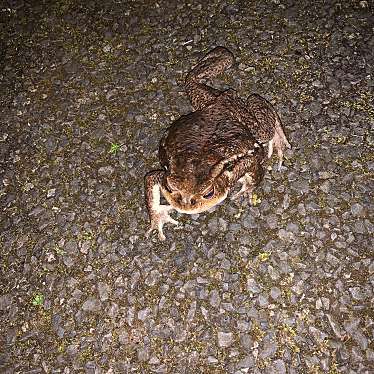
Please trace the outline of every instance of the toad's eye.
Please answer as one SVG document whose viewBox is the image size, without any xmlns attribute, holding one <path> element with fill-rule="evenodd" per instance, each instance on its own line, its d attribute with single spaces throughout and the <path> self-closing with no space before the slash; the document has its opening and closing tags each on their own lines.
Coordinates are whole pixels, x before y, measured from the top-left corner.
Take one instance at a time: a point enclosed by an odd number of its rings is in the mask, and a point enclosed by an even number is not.
<svg viewBox="0 0 374 374">
<path fill-rule="evenodd" d="M 214 187 L 212 187 L 211 190 L 210 190 L 205 194 L 203 196 L 204 199 L 211 199 L 214 195 Z"/>
</svg>

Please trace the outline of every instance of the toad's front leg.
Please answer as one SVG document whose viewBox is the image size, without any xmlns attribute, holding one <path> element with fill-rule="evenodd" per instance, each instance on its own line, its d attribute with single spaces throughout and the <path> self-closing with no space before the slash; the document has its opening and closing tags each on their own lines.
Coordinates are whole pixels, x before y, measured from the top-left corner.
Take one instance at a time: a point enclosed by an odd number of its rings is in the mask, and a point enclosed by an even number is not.
<svg viewBox="0 0 374 374">
<path fill-rule="evenodd" d="M 253 192 L 256 186 L 250 173 L 247 173 L 238 180 L 239 183 L 241 183 L 241 187 L 240 191 L 236 192 L 231 198 L 231 200 L 236 200 L 241 196 L 246 196 L 251 203 L 252 199 Z"/>
<path fill-rule="evenodd" d="M 233 195 L 231 199 L 234 200 L 238 199 L 241 196 L 246 196 L 251 204 L 252 200 L 252 195 L 254 190 L 260 183 L 264 176 L 263 159 L 264 155 L 247 160 L 242 160 L 242 165 L 238 164 L 236 167 L 238 168 L 238 173 L 242 174 L 245 170 L 245 174 L 240 177 L 237 182 L 241 183 L 241 188 L 238 192 Z"/>
<path fill-rule="evenodd" d="M 173 207 L 169 205 L 161 205 L 160 202 L 161 195 L 160 194 L 160 185 L 163 177 L 165 173 L 164 171 L 152 171 L 145 176 L 145 181 L 146 203 L 149 215 L 151 227 L 146 233 L 147 239 L 154 229 L 158 229 L 158 235 L 160 240 L 165 240 L 165 236 L 163 233 L 163 225 L 169 222 L 176 225 L 179 223 L 177 221 L 170 217 L 169 212 Z"/>
</svg>

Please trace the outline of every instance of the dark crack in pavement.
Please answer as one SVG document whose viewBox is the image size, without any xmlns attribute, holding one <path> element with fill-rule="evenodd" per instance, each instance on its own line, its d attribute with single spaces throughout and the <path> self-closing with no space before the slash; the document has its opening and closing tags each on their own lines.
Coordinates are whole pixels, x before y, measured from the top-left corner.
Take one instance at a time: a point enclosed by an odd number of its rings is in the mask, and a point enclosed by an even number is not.
<svg viewBox="0 0 374 374">
<path fill-rule="evenodd" d="M 9 0 L 1 3 L 0 80 L 0 199 L 1 215 L 0 372 L 5 373 L 320 373 L 374 373 L 373 146 L 374 102 L 373 85 L 374 18 L 372 1 L 295 1 L 291 0 L 253 1 L 80 1 L 76 0 L 42 1 Z M 275 160 L 257 194 L 257 203 L 250 207 L 246 201 L 224 203 L 213 212 L 194 216 L 176 215 L 180 222 L 179 228 L 165 227 L 166 243 L 144 237 L 149 225 L 144 201 L 143 174 L 158 166 L 157 149 L 162 130 L 180 115 L 191 111 L 182 83 L 188 69 L 212 47 L 223 44 L 236 55 L 236 66 L 213 83 L 220 87 L 234 87 L 243 98 L 255 91 L 270 100 L 279 111 L 293 148 L 287 152 L 283 172 L 277 172 Z"/>
</svg>

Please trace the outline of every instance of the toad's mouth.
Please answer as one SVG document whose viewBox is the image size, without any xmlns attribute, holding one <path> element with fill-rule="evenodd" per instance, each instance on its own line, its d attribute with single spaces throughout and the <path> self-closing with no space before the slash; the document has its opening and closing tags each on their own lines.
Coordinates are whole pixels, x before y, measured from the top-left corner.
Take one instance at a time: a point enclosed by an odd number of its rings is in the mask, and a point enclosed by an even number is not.
<svg viewBox="0 0 374 374">
<path fill-rule="evenodd" d="M 228 191 L 224 192 L 224 193 L 209 199 L 205 199 L 201 198 L 193 204 L 189 202 L 185 202 L 180 199 L 178 199 L 166 190 L 162 188 L 163 195 L 169 204 L 176 210 L 181 213 L 190 214 L 197 214 L 206 211 L 211 208 L 215 206 L 225 200 L 228 194 Z"/>
</svg>

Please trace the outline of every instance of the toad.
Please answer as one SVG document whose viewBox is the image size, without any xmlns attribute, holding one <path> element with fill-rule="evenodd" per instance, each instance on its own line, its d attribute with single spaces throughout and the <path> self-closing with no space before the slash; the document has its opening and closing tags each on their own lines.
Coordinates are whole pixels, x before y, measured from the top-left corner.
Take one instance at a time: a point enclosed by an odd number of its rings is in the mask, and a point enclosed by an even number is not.
<svg viewBox="0 0 374 374">
<path fill-rule="evenodd" d="M 156 229 L 160 240 L 166 240 L 162 229 L 165 223 L 178 224 L 169 214 L 171 210 L 175 210 L 182 213 L 193 214 L 203 212 L 224 201 L 238 183 L 241 189 L 233 195 L 234 199 L 244 195 L 251 199 L 253 191 L 263 178 L 265 159 L 271 157 L 275 148 L 279 159 L 279 169 L 282 164 L 284 149 L 290 145 L 283 131 L 280 119 L 273 106 L 265 98 L 253 93 L 246 101 L 238 97 L 233 89 L 221 91 L 208 85 L 207 81 L 231 67 L 234 61 L 234 55 L 227 49 L 220 46 L 210 51 L 186 76 L 185 87 L 194 111 L 179 118 L 166 129 L 159 145 L 159 157 L 162 169 L 149 172 L 145 177 L 146 202 L 151 226 L 147 233 L 147 237 Z M 168 205 L 161 204 L 161 195 L 167 200 Z M 266 156 L 264 145 L 268 147 Z"/>
</svg>

